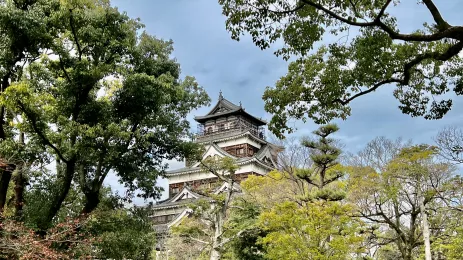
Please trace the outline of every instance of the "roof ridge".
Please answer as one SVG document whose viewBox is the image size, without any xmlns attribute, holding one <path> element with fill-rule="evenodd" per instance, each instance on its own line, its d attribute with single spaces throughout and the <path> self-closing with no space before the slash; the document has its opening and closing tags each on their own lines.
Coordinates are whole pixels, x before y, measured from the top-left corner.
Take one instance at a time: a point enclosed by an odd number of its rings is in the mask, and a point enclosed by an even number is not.
<svg viewBox="0 0 463 260">
<path fill-rule="evenodd" d="M 214 114 L 213 112 L 222 104 L 227 108 L 232 111 L 237 110 L 239 110 L 241 107 L 237 105 L 236 105 L 232 102 L 227 99 L 224 98 L 220 95 L 219 99 L 216 104 L 205 116 L 213 115 Z"/>
</svg>

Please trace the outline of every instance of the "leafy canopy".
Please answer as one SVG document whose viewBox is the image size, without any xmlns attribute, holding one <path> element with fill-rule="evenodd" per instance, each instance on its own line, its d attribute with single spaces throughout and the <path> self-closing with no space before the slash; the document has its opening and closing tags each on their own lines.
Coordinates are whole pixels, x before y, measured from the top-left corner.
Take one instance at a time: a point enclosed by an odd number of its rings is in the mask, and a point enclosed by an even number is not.
<svg viewBox="0 0 463 260">
<path fill-rule="evenodd" d="M 226 24 L 234 39 L 238 40 L 246 32 L 250 34 L 255 44 L 263 50 L 280 40 L 285 44 L 274 53 L 287 60 L 293 56 L 297 59 L 290 63 L 287 75 L 282 77 L 274 87 L 268 87 L 264 93 L 265 109 L 274 115 L 269 125 L 270 129 L 281 138 L 284 132 L 295 131 L 287 122 L 292 118 L 307 120 L 311 119 L 318 123 L 326 123 L 335 118 L 347 118 L 351 113 L 350 103 L 357 98 L 370 93 L 385 85 L 395 84 L 394 95 L 400 103 L 399 109 L 404 113 L 413 116 L 423 116 L 427 119 L 441 119 L 452 107 L 452 99 L 438 97 L 452 91 L 459 96 L 463 93 L 462 68 L 462 59 L 457 55 L 463 48 L 463 26 L 450 25 L 440 13 L 433 0 L 423 0 L 417 2 L 426 8 L 434 21 L 409 33 L 401 33 L 396 17 L 388 12 L 394 4 L 401 8 L 400 1 L 384 0 L 373 1 L 367 0 L 354 1 L 324 0 L 317 1 L 309 0 L 288 1 L 272 0 L 220 0 L 224 13 L 228 18 Z M 318 43 L 326 41 L 329 33 L 339 39 L 324 45 Z M 356 37 L 348 37 L 354 32 L 358 32 Z"/>
</svg>

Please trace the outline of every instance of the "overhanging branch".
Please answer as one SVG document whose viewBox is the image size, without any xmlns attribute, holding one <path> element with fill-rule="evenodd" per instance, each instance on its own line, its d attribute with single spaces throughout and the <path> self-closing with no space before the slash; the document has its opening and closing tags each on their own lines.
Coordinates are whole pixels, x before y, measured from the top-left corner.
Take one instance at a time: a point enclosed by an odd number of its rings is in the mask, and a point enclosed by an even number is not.
<svg viewBox="0 0 463 260">
<path fill-rule="evenodd" d="M 439 31 L 443 31 L 449 28 L 450 26 L 443 18 L 440 13 L 436 6 L 434 4 L 432 0 L 423 0 L 423 2 L 432 14 L 433 18 L 437 25 Z"/>
<path fill-rule="evenodd" d="M 53 149 L 58 156 L 63 162 L 67 163 L 70 161 L 65 158 L 57 147 L 53 145 L 50 141 L 45 135 L 39 128 L 37 124 L 37 121 L 34 116 L 32 116 L 21 101 L 18 101 L 18 104 L 23 113 L 27 116 L 31 123 L 33 129 L 40 138 L 44 144 L 48 146 Z"/>
<path fill-rule="evenodd" d="M 333 103 L 339 103 L 342 105 L 346 105 L 355 99 L 359 97 L 374 91 L 380 87 L 387 84 L 393 83 L 397 83 L 403 85 L 408 85 L 410 80 L 411 74 L 412 69 L 423 61 L 427 59 L 432 59 L 442 61 L 447 61 L 458 54 L 463 48 L 463 41 L 449 47 L 444 53 L 436 52 L 430 52 L 422 54 L 417 56 L 412 60 L 404 65 L 403 74 L 403 79 L 393 78 L 383 80 L 377 83 L 370 88 L 364 91 L 358 93 L 349 98 L 343 100 L 339 98 L 334 100 Z"/>
</svg>

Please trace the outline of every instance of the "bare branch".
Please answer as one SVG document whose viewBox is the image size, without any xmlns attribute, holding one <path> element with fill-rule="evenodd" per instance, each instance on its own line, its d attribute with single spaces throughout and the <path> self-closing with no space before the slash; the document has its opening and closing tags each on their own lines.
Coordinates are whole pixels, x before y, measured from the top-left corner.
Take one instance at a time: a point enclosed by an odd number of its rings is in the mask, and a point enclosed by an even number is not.
<svg viewBox="0 0 463 260">
<path fill-rule="evenodd" d="M 423 0 L 423 2 L 429 10 L 431 13 L 437 25 L 439 31 L 443 31 L 449 28 L 450 26 L 443 18 L 440 13 L 436 6 L 434 4 L 432 0 Z"/>
</svg>

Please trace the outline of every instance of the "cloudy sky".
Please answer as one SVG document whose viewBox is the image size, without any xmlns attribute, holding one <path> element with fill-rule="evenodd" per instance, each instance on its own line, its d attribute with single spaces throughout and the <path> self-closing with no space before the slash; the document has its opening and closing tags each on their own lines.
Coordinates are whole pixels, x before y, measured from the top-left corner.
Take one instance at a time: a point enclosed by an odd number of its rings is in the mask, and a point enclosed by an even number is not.
<svg viewBox="0 0 463 260">
<path fill-rule="evenodd" d="M 235 103 L 241 101 L 246 110 L 256 116 L 269 120 L 272 116 L 264 111 L 264 103 L 261 97 L 266 86 L 273 86 L 276 81 L 286 73 L 288 63 L 273 55 L 273 49 L 262 51 L 252 43 L 249 37 L 245 37 L 239 42 L 232 40 L 225 28 L 225 19 L 216 0 L 113 0 L 112 3 L 131 17 L 139 17 L 146 26 L 145 31 L 162 39 L 172 39 L 174 43 L 174 55 L 181 65 L 183 75 L 192 75 L 204 87 L 212 99 L 212 103 L 216 102 L 220 89 L 226 98 Z M 401 137 L 405 139 L 411 139 L 416 143 L 433 143 L 432 139 L 440 129 L 446 126 L 463 126 L 463 97 L 455 97 L 453 108 L 444 119 L 437 121 L 428 121 L 421 118 L 413 118 L 402 114 L 397 107 L 398 103 L 392 95 L 393 86 L 383 86 L 380 90 L 356 100 L 352 104 L 352 116 L 345 121 L 336 121 L 341 129 L 338 136 L 346 145 L 347 150 L 354 152 L 360 149 L 369 141 L 377 136 L 385 136 L 391 138 Z M 424 22 L 431 22 L 432 18 L 425 7 L 417 4 L 418 0 L 403 0 L 401 4 L 387 10 L 397 16 L 401 32 L 406 33 L 421 27 Z M 443 16 L 451 24 L 463 24 L 461 13 L 462 0 L 440 0 L 435 1 Z M 317 127 L 311 123 L 297 123 L 298 127 L 297 135 L 307 135 Z M 194 115 L 206 114 L 209 108 L 203 108 L 191 114 L 192 127 L 196 130 L 196 125 L 192 119 Z M 107 182 L 117 189 L 121 189 L 113 175 Z M 178 163 L 171 163 L 171 169 L 182 166 Z"/>
</svg>

